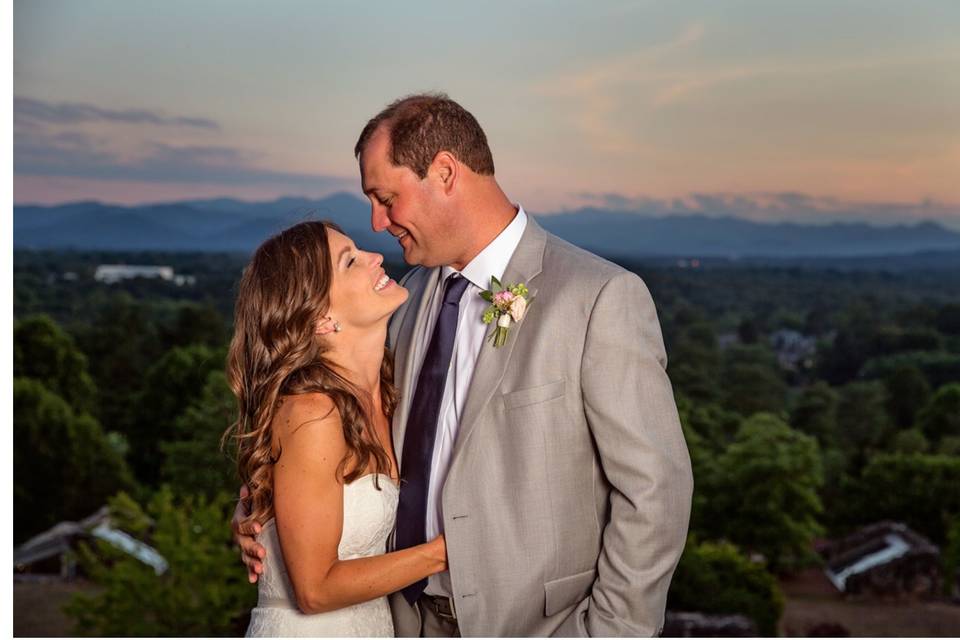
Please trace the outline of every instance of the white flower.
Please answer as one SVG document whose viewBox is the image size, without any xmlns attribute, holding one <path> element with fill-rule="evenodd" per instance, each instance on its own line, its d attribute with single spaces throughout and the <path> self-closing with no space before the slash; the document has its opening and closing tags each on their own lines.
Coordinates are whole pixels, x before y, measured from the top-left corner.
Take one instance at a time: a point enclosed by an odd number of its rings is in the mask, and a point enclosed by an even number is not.
<svg viewBox="0 0 960 640">
<path fill-rule="evenodd" d="M 516 296 L 509 307 L 509 315 L 517 322 L 521 321 L 525 313 L 527 306 L 527 300 L 521 296 Z"/>
<path fill-rule="evenodd" d="M 511 316 L 508 314 L 502 314 L 498 319 L 497 323 L 498 327 L 507 328 L 511 325 Z"/>
</svg>

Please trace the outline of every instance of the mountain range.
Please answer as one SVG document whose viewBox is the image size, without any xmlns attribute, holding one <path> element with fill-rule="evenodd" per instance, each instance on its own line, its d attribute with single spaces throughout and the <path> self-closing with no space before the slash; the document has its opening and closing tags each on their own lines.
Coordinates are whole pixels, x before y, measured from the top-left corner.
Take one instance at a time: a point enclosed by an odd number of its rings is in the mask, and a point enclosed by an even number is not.
<svg viewBox="0 0 960 640">
<path fill-rule="evenodd" d="M 110 205 L 92 201 L 50 206 L 14 205 L 14 244 L 15 248 L 54 249 L 229 251 L 249 252 L 270 235 L 298 221 L 323 218 L 337 223 L 360 247 L 399 257 L 399 246 L 387 233 L 375 234 L 369 227 L 369 203 L 349 193 L 337 193 L 322 199 L 287 198 L 255 203 L 225 198 L 133 206 Z M 548 230 L 573 243 L 605 256 L 622 257 L 670 256 L 745 258 L 758 257 L 798 258 L 902 255 L 935 251 L 960 251 L 960 234 L 933 222 L 891 226 L 876 226 L 863 223 L 837 223 L 821 225 L 757 222 L 729 216 L 671 215 L 656 217 L 631 212 L 585 208 L 562 213 L 538 215 L 537 220 Z"/>
</svg>

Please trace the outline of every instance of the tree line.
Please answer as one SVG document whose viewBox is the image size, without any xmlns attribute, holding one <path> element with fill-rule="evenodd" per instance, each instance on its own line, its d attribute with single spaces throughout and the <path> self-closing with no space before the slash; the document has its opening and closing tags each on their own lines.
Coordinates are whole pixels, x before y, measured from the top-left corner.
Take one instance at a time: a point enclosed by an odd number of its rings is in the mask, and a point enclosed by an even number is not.
<svg viewBox="0 0 960 640">
<path fill-rule="evenodd" d="M 697 270 L 627 263 L 647 281 L 657 303 L 670 363 L 668 367 L 693 464 L 696 485 L 689 541 L 670 592 L 670 609 L 747 614 L 764 634 L 773 634 L 784 603 L 775 578 L 815 563 L 814 539 L 837 536 L 881 519 L 901 520 L 942 547 L 948 576 L 955 573 L 960 547 L 960 287 L 928 273 L 847 272 L 753 266 Z M 14 535 L 17 543 L 65 519 L 81 519 L 108 502 L 115 524 L 155 546 L 171 565 L 164 576 L 102 543 L 81 548 L 81 566 L 103 589 L 95 596 L 82 596 L 70 607 L 80 633 L 99 635 L 230 635 L 243 631 L 245 614 L 256 598 L 231 545 L 228 527 L 238 483 L 229 453 L 220 450 L 220 436 L 233 418 L 234 402 L 223 373 L 235 285 L 245 259 L 241 256 L 15 253 L 14 403 Z M 91 280 L 97 262 L 173 264 L 198 278 L 195 287 L 179 287 L 163 281 L 136 280 L 110 286 Z M 811 352 L 786 366 L 770 336 L 783 328 L 812 341 Z M 395 263 L 387 269 L 397 277 L 404 267 Z"/>
</svg>

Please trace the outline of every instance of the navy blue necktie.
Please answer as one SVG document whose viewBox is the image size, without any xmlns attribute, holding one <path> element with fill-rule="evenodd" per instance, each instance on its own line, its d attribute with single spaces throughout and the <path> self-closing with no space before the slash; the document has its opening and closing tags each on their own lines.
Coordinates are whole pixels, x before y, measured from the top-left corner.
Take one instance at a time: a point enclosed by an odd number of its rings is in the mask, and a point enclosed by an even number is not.
<svg viewBox="0 0 960 640">
<path fill-rule="evenodd" d="M 439 313 L 420 371 L 405 432 L 401 463 L 401 485 L 397 516 L 395 547 L 398 551 L 426 542 L 426 510 L 432 459 L 438 424 L 439 413 L 452 353 L 458 322 L 459 302 L 469 282 L 464 277 L 454 274 L 447 278 Z M 403 589 L 404 596 L 412 606 L 428 584 L 425 578 Z"/>
</svg>

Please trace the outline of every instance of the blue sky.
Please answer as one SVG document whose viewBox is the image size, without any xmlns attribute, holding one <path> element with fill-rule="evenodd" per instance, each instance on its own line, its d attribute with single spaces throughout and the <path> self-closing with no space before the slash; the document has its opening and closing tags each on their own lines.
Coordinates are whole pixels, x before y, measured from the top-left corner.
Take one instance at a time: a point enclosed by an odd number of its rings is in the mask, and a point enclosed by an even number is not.
<svg viewBox="0 0 960 640">
<path fill-rule="evenodd" d="M 474 113 L 489 135 L 501 184 L 531 211 L 553 211 L 591 204 L 616 208 L 678 210 L 721 202 L 757 219 L 868 219 L 880 222 L 929 218 L 960 224 L 960 3 L 950 1 L 640 2 L 495 2 L 481 3 L 309 2 L 22 0 L 14 3 L 14 199 L 19 202 L 58 202 L 89 198 L 126 203 L 217 196 L 263 199 L 284 195 L 318 196 L 337 190 L 360 191 L 352 146 L 366 119 L 395 97 L 422 90 L 444 90 Z"/>
</svg>

